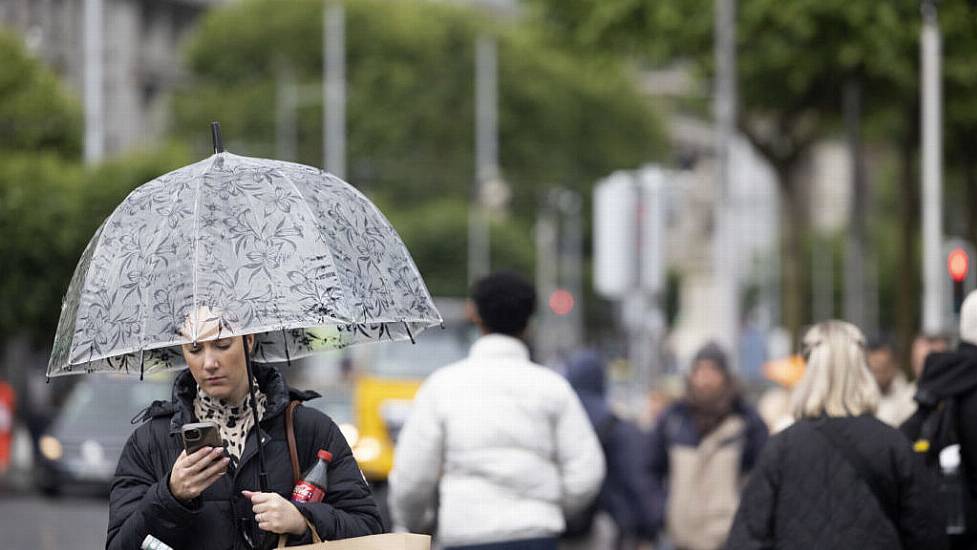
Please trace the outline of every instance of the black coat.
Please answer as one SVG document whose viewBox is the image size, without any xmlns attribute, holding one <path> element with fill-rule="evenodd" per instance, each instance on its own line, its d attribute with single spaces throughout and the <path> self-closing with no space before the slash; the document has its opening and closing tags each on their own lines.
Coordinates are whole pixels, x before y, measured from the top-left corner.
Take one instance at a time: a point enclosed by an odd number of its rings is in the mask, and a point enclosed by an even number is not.
<svg viewBox="0 0 977 550">
<path fill-rule="evenodd" d="M 918 406 L 917 412 L 901 426 L 901 430 L 913 441 L 919 438 L 923 423 L 931 414 L 938 413 L 937 406 L 945 400 L 952 400 L 955 406 L 956 436 L 960 443 L 963 479 L 966 489 L 964 507 L 967 518 L 968 534 L 954 541 L 954 547 L 977 548 L 977 346 L 964 342 L 955 351 L 930 354 L 926 360 L 923 373 L 917 384 L 917 392 L 915 396 Z"/>
<path fill-rule="evenodd" d="M 137 550 L 148 533 L 177 549 L 232 550 L 251 548 L 246 539 L 258 541 L 257 547 L 267 548 L 274 545 L 278 538 L 257 529 L 250 501 L 241 494 L 242 490 L 258 491 L 258 462 L 254 427 L 248 434 L 239 466 L 219 479 L 188 505 L 178 502 L 169 491 L 168 481 L 171 468 L 182 449 L 179 432 L 182 423 L 193 422 L 193 399 L 198 389 L 189 371 L 183 371 L 175 381 L 173 402 L 155 402 L 145 413 L 145 423 L 135 430 L 123 450 L 112 486 L 106 548 L 113 550 Z M 329 450 L 334 458 L 328 470 L 328 486 L 324 503 L 296 504 L 325 541 L 380 533 L 382 529 L 377 506 L 344 437 L 333 421 L 319 411 L 301 406 L 295 410 L 294 423 L 299 461 L 303 472 L 315 462 L 318 448 Z M 264 449 L 270 489 L 289 499 L 293 484 L 284 423 L 284 412 L 289 400 L 303 400 L 316 396 L 287 388 L 281 375 L 272 367 L 255 365 L 255 378 L 267 398 L 266 410 L 260 426 L 266 438 Z M 312 541 L 307 532 L 305 538 L 291 537 L 290 544 Z"/>
<path fill-rule="evenodd" d="M 573 388 L 577 393 L 601 443 L 607 466 L 607 472 L 596 502 L 598 510 L 606 511 L 616 524 L 622 536 L 651 538 L 656 520 L 662 514 L 653 510 L 652 480 L 644 468 L 645 461 L 643 444 L 644 436 L 637 426 L 628 421 L 615 416 L 606 399 L 606 386 L 604 364 L 596 352 L 581 352 L 574 356 L 568 365 L 567 378 Z"/>
<path fill-rule="evenodd" d="M 802 420 L 770 439 L 744 490 L 727 545 L 729 549 L 816 549 L 830 548 L 866 550 L 907 548 L 945 549 L 944 521 L 936 494 L 936 481 L 913 453 L 908 440 L 896 430 L 869 415 L 854 417 Z M 877 469 L 875 473 L 895 506 L 898 525 L 893 525 L 880 502 L 846 459 L 815 427 L 817 422 L 826 422 L 828 429 L 835 430 Z"/>
</svg>

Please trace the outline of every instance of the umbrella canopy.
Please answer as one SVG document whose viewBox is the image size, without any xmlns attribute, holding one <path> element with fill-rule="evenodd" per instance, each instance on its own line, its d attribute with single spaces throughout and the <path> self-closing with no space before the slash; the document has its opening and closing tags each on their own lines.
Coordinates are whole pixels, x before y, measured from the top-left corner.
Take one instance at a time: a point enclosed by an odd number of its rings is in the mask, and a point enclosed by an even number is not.
<svg viewBox="0 0 977 550">
<path fill-rule="evenodd" d="M 167 174 L 136 188 L 100 226 L 82 256 L 66 293 L 47 376 L 100 371 L 151 372 L 185 367 L 178 345 L 232 335 L 256 334 L 254 361 L 281 361 L 365 341 L 410 339 L 421 330 L 442 322 L 415 264 L 397 233 L 374 205 L 350 185 L 322 170 L 300 164 L 245 157 L 223 152 Z M 199 328 L 216 324 L 219 330 L 201 333 Z"/>
</svg>

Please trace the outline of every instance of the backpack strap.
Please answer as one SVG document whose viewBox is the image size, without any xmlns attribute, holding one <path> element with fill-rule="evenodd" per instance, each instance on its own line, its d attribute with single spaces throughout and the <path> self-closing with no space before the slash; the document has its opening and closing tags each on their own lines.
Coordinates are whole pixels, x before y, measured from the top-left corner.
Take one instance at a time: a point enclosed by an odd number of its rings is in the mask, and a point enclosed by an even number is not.
<svg viewBox="0 0 977 550">
<path fill-rule="evenodd" d="M 872 468 L 871 463 L 841 434 L 837 430 L 831 429 L 826 421 L 814 421 L 813 425 L 815 429 L 854 469 L 857 475 L 868 487 L 894 528 L 898 532 L 898 521 L 897 502 L 884 488 L 883 482 L 876 469 Z"/>
<path fill-rule="evenodd" d="M 301 473 L 297 453 L 297 449 L 294 428 L 294 412 L 295 408 L 302 404 L 297 400 L 292 400 L 288 405 L 286 409 L 285 420 L 285 426 L 287 442 L 293 477 L 293 483 L 297 483 L 301 477 Z"/>
</svg>

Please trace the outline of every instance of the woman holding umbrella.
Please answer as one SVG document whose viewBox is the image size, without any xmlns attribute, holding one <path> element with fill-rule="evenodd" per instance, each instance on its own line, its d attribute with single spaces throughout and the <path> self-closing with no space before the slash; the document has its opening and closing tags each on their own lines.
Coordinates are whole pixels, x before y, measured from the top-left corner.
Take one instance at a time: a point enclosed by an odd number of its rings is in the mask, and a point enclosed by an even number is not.
<svg viewBox="0 0 977 550">
<path fill-rule="evenodd" d="M 380 533 L 382 529 L 378 509 L 341 432 L 331 419 L 312 408 L 298 407 L 293 415 L 296 445 L 302 471 L 315 462 L 318 448 L 333 453 L 326 496 L 323 503 L 292 503 L 288 499 L 293 483 L 283 416 L 290 401 L 312 398 L 315 394 L 288 389 L 275 367 L 254 364 L 255 402 L 261 420 L 258 424 L 264 440 L 269 487 L 268 493 L 245 490 L 257 487 L 257 434 L 252 417 L 244 345 L 254 348 L 254 337 L 220 337 L 220 317 L 205 308 L 195 332 L 189 319 L 183 332 L 197 334 L 198 342 L 180 346 L 188 367 L 175 380 L 172 403 L 156 402 L 143 416 L 148 420 L 133 433 L 123 451 L 112 487 L 107 549 L 138 548 L 148 534 L 176 548 L 259 548 L 272 546 L 277 536 L 264 537 L 260 532 L 289 536 L 289 543 L 311 542 L 307 520 L 325 541 Z M 182 449 L 179 434 L 180 425 L 205 420 L 217 421 L 226 449 L 205 447 L 189 455 Z"/>
<path fill-rule="evenodd" d="M 124 449 L 113 484 L 107 548 L 138 548 L 148 534 L 178 548 L 264 548 L 276 538 L 262 534 L 287 535 L 291 541 L 307 540 L 313 531 L 326 540 L 373 534 L 382 530 L 378 511 L 348 446 L 336 425 L 321 413 L 299 406 L 293 412 L 298 466 L 292 467 L 285 425 L 290 403 L 315 396 L 288 388 L 277 370 L 266 365 L 345 346 L 387 340 L 406 340 L 443 321 L 406 247 L 379 209 L 349 184 L 315 167 L 240 156 L 223 151 L 218 124 L 213 123 L 214 156 L 163 175 L 135 189 L 102 224 L 83 253 L 67 290 L 47 372 L 49 377 L 98 372 L 149 373 L 184 369 L 175 380 L 172 402 L 152 404 Z M 319 448 L 333 454 L 325 502 L 295 505 L 285 500 L 293 486 L 293 472 L 313 465 Z M 203 419 L 217 422 L 224 449 L 183 453 L 180 427 Z"/>
</svg>

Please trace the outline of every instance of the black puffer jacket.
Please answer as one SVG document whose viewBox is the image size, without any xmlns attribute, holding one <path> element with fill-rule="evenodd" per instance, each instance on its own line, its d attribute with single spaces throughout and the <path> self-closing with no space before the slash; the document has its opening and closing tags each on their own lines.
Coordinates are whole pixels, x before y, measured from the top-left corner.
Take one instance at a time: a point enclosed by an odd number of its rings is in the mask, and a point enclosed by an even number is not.
<svg viewBox="0 0 977 550">
<path fill-rule="evenodd" d="M 926 359 L 923 373 L 917 384 L 918 388 L 915 397 L 918 407 L 917 412 L 901 426 L 901 430 L 913 441 L 920 437 L 923 424 L 931 414 L 940 414 L 938 407 L 942 402 L 952 402 L 955 406 L 955 435 L 960 443 L 963 479 L 966 489 L 963 505 L 966 515 L 967 533 L 957 537 L 952 542 L 954 548 L 977 548 L 977 346 L 963 341 L 955 351 L 930 354 Z"/>
<path fill-rule="evenodd" d="M 112 486 L 106 548 L 113 550 L 137 550 L 148 533 L 177 549 L 234 550 L 251 548 L 248 538 L 260 548 L 272 548 L 278 539 L 257 529 L 249 500 L 241 494 L 242 490 L 258 491 L 258 465 L 255 429 L 248 434 L 239 467 L 222 477 L 188 506 L 176 501 L 168 487 L 169 472 L 182 448 L 179 433 L 182 424 L 193 421 L 193 398 L 196 394 L 196 385 L 189 371 L 183 371 L 175 381 L 173 402 L 155 402 L 145 413 L 146 423 L 136 429 L 124 448 Z M 374 534 L 383 531 L 376 504 L 343 436 L 333 421 L 318 411 L 300 406 L 295 411 L 294 422 L 298 456 L 303 472 L 315 462 L 318 448 L 329 450 L 335 456 L 328 471 L 329 485 L 324 503 L 298 504 L 298 508 L 314 525 L 325 541 Z M 284 411 L 290 399 L 306 400 L 317 395 L 287 388 L 279 372 L 273 367 L 255 365 L 255 378 L 268 400 L 260 427 L 265 436 L 265 459 L 270 489 L 288 498 L 293 486 L 284 422 Z M 308 533 L 303 538 L 291 537 L 290 544 L 312 541 Z"/>
<path fill-rule="evenodd" d="M 728 549 L 855 549 L 859 550 L 926 549 L 945 549 L 944 521 L 936 494 L 936 482 L 913 454 L 909 441 L 897 431 L 871 416 L 802 420 L 770 439 L 744 490 L 727 545 Z M 846 459 L 816 428 L 817 423 L 826 423 L 826 429 L 834 430 L 877 469 L 875 474 L 894 505 L 898 526 L 890 521 L 880 502 Z"/>
</svg>

